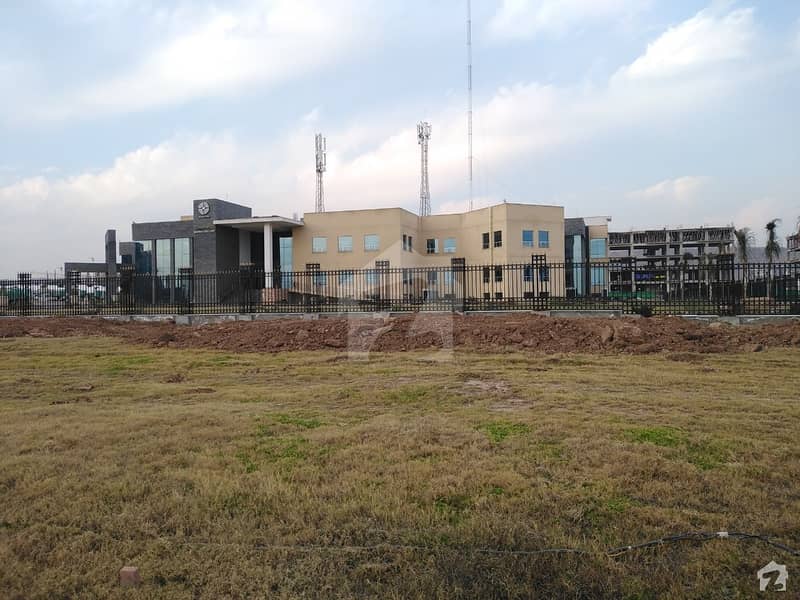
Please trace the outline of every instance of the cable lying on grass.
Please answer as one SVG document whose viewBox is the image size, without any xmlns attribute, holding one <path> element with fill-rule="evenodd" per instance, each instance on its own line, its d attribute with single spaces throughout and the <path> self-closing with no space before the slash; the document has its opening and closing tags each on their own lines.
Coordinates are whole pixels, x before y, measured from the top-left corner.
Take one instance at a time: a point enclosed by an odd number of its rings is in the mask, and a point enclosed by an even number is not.
<svg viewBox="0 0 800 600">
<path fill-rule="evenodd" d="M 289 545 L 256 543 L 252 545 L 255 549 L 304 552 L 325 551 L 359 552 L 385 549 L 419 551 L 432 551 L 448 549 L 477 554 L 514 555 L 518 556 L 548 554 L 580 554 L 584 555 L 599 554 L 590 550 L 575 548 L 549 548 L 533 550 L 514 550 L 460 547 L 443 547 L 397 544 L 353 545 Z M 702 543 L 717 539 L 748 540 L 759 541 L 794 556 L 800 556 L 800 551 L 774 541 L 765 535 L 736 532 L 720 531 L 718 532 L 691 532 L 672 535 L 639 543 L 607 549 L 599 553 L 614 558 L 633 551 L 684 542 Z M 216 542 L 196 540 L 177 540 L 173 538 L 157 538 L 165 542 L 186 545 L 202 545 L 219 546 L 246 545 L 227 542 Z"/>
</svg>

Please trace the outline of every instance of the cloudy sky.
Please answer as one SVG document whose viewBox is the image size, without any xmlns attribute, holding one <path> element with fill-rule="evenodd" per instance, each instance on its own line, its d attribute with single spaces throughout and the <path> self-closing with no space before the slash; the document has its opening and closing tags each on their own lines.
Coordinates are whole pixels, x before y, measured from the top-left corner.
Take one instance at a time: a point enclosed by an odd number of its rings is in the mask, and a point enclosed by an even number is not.
<svg viewBox="0 0 800 600">
<path fill-rule="evenodd" d="M 173 219 L 190 212 L 194 197 L 220 197 L 255 207 L 256 214 L 300 214 L 314 207 L 314 132 L 328 136 L 327 209 L 418 205 L 419 159 L 415 125 L 420 119 L 432 122 L 431 187 L 433 212 L 450 212 L 467 206 L 465 1 L 459 0 L 35 0 L 3 3 L 0 13 L 0 274 L 52 271 L 66 260 L 101 260 L 104 229 L 117 228 L 119 240 L 130 240 L 130 222 Z M 475 99 L 475 206 L 507 201 L 564 205 L 568 216 L 611 215 L 614 228 L 735 224 L 761 230 L 768 218 L 783 218 L 782 235 L 791 232 L 800 210 L 800 3 L 790 0 L 473 0 Z"/>
</svg>

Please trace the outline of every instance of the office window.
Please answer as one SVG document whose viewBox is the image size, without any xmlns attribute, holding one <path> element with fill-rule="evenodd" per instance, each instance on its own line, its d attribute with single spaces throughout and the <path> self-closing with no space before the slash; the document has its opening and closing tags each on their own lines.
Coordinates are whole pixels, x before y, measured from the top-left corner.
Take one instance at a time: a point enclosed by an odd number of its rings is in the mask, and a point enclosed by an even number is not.
<svg viewBox="0 0 800 600">
<path fill-rule="evenodd" d="M 325 286 L 327 283 L 327 273 L 320 273 L 320 263 L 306 263 L 306 271 L 311 274 L 311 281 L 313 285 L 321 286 Z"/>
<path fill-rule="evenodd" d="M 489 283 L 490 281 L 490 270 L 488 267 L 484 267 L 483 270 L 483 283 Z"/>
<path fill-rule="evenodd" d="M 338 236 L 338 252 L 353 252 L 353 240 L 351 235 Z"/>
<path fill-rule="evenodd" d="M 522 243 L 523 247 L 534 247 L 534 230 L 522 230 Z"/>
<path fill-rule="evenodd" d="M 503 280 L 503 272 L 502 268 L 495 268 L 494 278 L 495 282 L 502 282 Z"/>
<path fill-rule="evenodd" d="M 539 230 L 539 248 L 549 248 L 549 231 L 543 230 Z"/>
<path fill-rule="evenodd" d="M 454 282 L 454 274 L 452 270 L 447 270 L 443 272 L 443 283 L 448 286 L 451 286 Z"/>
<path fill-rule="evenodd" d="M 173 272 L 172 265 L 171 244 L 172 240 L 168 239 L 160 239 L 156 241 L 156 263 L 157 275 L 164 276 L 171 275 Z"/>
<path fill-rule="evenodd" d="M 379 239 L 379 235 L 375 234 L 368 234 L 364 236 L 364 251 L 375 251 L 379 250 L 379 246 L 380 244 Z"/>
<path fill-rule="evenodd" d="M 488 249 L 489 247 L 490 240 L 490 236 L 488 232 L 484 232 L 482 235 L 482 248 L 484 249 Z"/>
<path fill-rule="evenodd" d="M 543 266 L 539 268 L 539 280 L 542 282 L 549 282 L 549 267 L 545 266 Z"/>
<path fill-rule="evenodd" d="M 438 272 L 436 271 L 428 271 L 427 274 L 427 280 L 429 285 L 434 285 L 437 283 L 438 279 Z"/>
<path fill-rule="evenodd" d="M 602 267 L 591 267 L 591 286 L 605 286 L 605 269 Z"/>
<path fill-rule="evenodd" d="M 523 275 L 523 281 L 526 282 L 532 282 L 533 280 L 533 269 L 532 265 L 525 265 Z"/>
<path fill-rule="evenodd" d="M 404 269 L 403 268 L 402 273 L 403 284 L 407 285 L 412 283 L 412 274 L 410 269 Z"/>
<path fill-rule="evenodd" d="M 501 292 L 496 292 L 495 294 L 495 298 L 498 299 L 502 299 L 503 297 L 503 293 Z"/>
<path fill-rule="evenodd" d="M 312 253 L 323 253 L 327 252 L 327 237 L 312 237 Z"/>
<path fill-rule="evenodd" d="M 371 286 L 376 286 L 378 283 L 378 274 L 376 270 L 373 269 L 369 269 L 364 272 L 365 281 L 366 285 Z"/>
<path fill-rule="evenodd" d="M 590 258 L 606 258 L 606 240 L 603 238 L 590 239 Z"/>
<path fill-rule="evenodd" d="M 494 246 L 495 248 L 502 247 L 502 231 L 495 231 L 493 237 L 494 242 Z"/>
<path fill-rule="evenodd" d="M 153 243 L 150 239 L 145 241 L 136 242 L 136 257 L 135 255 L 136 271 L 139 273 L 152 273 L 153 260 Z"/>
<path fill-rule="evenodd" d="M 444 239 L 444 253 L 456 253 L 456 239 L 452 237 Z"/>
<path fill-rule="evenodd" d="M 339 286 L 345 287 L 348 286 L 352 286 L 354 282 L 354 271 L 341 271 L 338 276 Z"/>
<path fill-rule="evenodd" d="M 408 251 L 411 252 L 413 251 L 413 240 L 412 236 L 408 236 Z"/>
<path fill-rule="evenodd" d="M 375 263 L 375 267 L 380 270 L 384 270 L 389 269 L 390 265 L 390 261 L 388 260 L 376 260 Z"/>
<path fill-rule="evenodd" d="M 402 236 L 402 249 L 405 251 L 409 250 L 408 249 L 408 237 L 405 233 Z"/>
<path fill-rule="evenodd" d="M 438 239 L 426 239 L 426 250 L 427 254 L 438 254 Z"/>
<path fill-rule="evenodd" d="M 191 254 L 191 238 L 176 238 L 174 241 L 174 247 L 175 273 L 180 273 L 181 269 L 192 267 Z"/>
</svg>

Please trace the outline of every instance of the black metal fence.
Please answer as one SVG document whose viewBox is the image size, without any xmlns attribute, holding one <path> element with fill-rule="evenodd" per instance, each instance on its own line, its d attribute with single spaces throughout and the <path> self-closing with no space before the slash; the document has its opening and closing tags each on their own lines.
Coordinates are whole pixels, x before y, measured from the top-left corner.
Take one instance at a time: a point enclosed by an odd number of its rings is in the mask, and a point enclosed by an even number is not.
<svg viewBox="0 0 800 600">
<path fill-rule="evenodd" d="M 85 276 L 71 274 L 65 278 L 33 278 L 24 273 L 11 280 L 0 280 L 0 316 L 43 315 L 61 316 L 88 315 L 224 313 L 281 313 L 370 311 L 593 310 L 618 310 L 624 313 L 737 315 L 742 314 L 800 314 L 800 263 L 733 265 L 686 265 L 643 267 L 624 263 L 554 264 L 535 259 L 529 263 L 497 265 L 467 265 L 455 258 L 450 265 L 437 267 L 285 272 L 266 272 L 252 268 L 209 274 L 195 274 L 188 268 L 175 275 L 140 274 L 126 269 L 115 275 Z"/>
</svg>

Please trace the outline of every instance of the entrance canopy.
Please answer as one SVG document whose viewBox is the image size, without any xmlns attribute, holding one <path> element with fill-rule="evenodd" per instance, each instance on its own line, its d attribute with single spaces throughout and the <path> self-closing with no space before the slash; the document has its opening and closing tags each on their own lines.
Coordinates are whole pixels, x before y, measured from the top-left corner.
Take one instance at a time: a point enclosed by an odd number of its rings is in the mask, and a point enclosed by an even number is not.
<svg viewBox="0 0 800 600">
<path fill-rule="evenodd" d="M 287 232 L 297 227 L 305 225 L 301 220 L 292 219 L 275 215 L 272 216 L 216 220 L 212 221 L 215 226 L 224 226 L 251 232 L 256 232 L 260 233 L 264 232 L 266 227 L 270 227 L 272 232 Z"/>
</svg>

